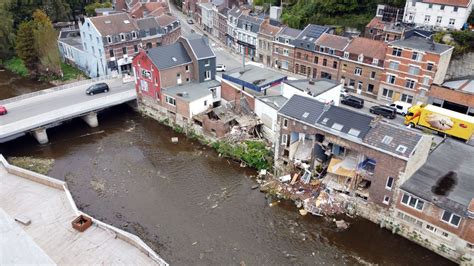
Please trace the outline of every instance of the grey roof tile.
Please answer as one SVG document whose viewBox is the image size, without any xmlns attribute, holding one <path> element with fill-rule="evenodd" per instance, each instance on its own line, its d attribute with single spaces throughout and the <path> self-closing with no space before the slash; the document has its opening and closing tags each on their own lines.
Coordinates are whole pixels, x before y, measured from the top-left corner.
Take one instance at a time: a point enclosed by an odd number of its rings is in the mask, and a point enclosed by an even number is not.
<svg viewBox="0 0 474 266">
<path fill-rule="evenodd" d="M 155 66 L 159 69 L 165 69 L 184 64 L 192 62 L 192 61 L 182 43 L 178 42 L 173 44 L 154 48 L 147 50 L 146 52 L 148 56 L 152 61 Z"/>
<path fill-rule="evenodd" d="M 474 159 L 474 147 L 468 145 L 451 139 L 446 139 L 444 143 L 440 144 L 429 156 L 424 165 L 419 169 L 406 181 L 402 184 L 401 189 L 432 203 L 441 208 L 465 217 L 467 216 L 467 209 L 474 196 L 474 175 L 473 171 Z M 435 193 L 435 189 L 441 178 L 449 174 L 455 178 L 455 182 L 445 195 L 440 195 Z"/>
<path fill-rule="evenodd" d="M 209 81 L 200 83 L 196 82 L 188 83 L 183 85 L 167 88 L 163 90 L 163 94 L 171 96 L 177 98 L 179 98 L 187 102 L 191 102 L 202 98 L 206 96 L 211 94 L 210 88 L 212 88 L 220 86 L 220 82 L 213 80 Z"/>
<path fill-rule="evenodd" d="M 208 41 L 207 41 L 201 36 L 197 34 L 191 34 L 185 37 L 184 37 L 188 42 L 194 54 L 198 60 L 212 57 L 216 57 L 214 53 L 210 47 Z"/>
<path fill-rule="evenodd" d="M 414 36 L 407 39 L 402 40 L 398 40 L 388 43 L 391 45 L 398 47 L 407 48 L 434 53 L 439 54 L 441 54 L 453 48 L 452 46 L 437 43 L 433 42 L 429 39 L 424 38 L 416 36 Z"/>
</svg>

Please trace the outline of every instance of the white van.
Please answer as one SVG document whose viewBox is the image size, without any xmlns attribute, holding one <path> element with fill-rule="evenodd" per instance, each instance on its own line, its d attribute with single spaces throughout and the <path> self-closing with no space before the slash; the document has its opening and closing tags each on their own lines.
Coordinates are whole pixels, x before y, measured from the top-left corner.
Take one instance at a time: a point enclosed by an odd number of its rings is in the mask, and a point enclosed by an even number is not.
<svg viewBox="0 0 474 266">
<path fill-rule="evenodd" d="M 413 105 L 405 102 L 400 101 L 396 101 L 390 104 L 387 104 L 387 106 L 389 106 L 393 108 L 395 108 L 397 113 L 402 115 L 404 116 L 408 113 L 408 109 Z"/>
</svg>

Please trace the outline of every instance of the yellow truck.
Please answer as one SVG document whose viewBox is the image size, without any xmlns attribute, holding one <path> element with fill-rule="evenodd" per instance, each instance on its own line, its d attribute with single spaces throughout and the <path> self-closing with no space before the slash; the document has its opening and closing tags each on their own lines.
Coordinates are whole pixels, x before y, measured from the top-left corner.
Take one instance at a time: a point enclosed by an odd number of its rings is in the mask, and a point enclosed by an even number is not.
<svg viewBox="0 0 474 266">
<path fill-rule="evenodd" d="M 413 106 L 409 109 L 404 122 L 405 125 L 420 126 L 434 130 L 440 133 L 456 137 L 468 141 L 473 137 L 474 131 L 474 117 L 432 105 L 423 104 Z"/>
</svg>

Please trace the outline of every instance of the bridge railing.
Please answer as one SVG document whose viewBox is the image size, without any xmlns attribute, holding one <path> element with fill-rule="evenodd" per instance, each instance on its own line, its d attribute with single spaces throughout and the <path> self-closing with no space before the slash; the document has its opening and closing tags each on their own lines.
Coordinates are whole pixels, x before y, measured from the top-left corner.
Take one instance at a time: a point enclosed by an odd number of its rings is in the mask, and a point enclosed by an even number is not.
<svg viewBox="0 0 474 266">
<path fill-rule="evenodd" d="M 38 91 L 25 94 L 2 100 L 0 100 L 0 105 L 4 105 L 13 102 L 45 94 L 70 88 L 84 85 L 106 80 L 119 79 L 123 77 L 119 75 L 112 76 L 114 75 L 106 75 L 100 77 L 89 79 L 83 80 L 54 87 L 43 90 Z"/>
</svg>

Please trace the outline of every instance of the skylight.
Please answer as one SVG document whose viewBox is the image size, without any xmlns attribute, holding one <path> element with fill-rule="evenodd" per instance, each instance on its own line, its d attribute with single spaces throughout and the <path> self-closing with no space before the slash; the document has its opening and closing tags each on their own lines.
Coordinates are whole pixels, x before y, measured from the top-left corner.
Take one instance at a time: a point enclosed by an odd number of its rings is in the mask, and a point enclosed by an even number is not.
<svg viewBox="0 0 474 266">
<path fill-rule="evenodd" d="M 105 24 L 110 24 L 112 22 L 109 20 L 104 21 Z"/>
<path fill-rule="evenodd" d="M 172 60 L 175 62 L 177 62 L 177 59 L 174 57 L 172 57 Z"/>
<path fill-rule="evenodd" d="M 344 126 L 340 124 L 336 123 L 334 123 L 331 128 L 339 131 L 342 130 L 342 129 Z"/>
<path fill-rule="evenodd" d="M 329 119 L 329 117 L 328 119 L 327 117 L 323 119 L 321 123 L 323 124 L 327 124 L 327 123 Z"/>
<path fill-rule="evenodd" d="M 126 24 L 129 24 L 131 22 L 128 20 L 124 20 L 125 25 Z"/>
<path fill-rule="evenodd" d="M 388 136 L 384 136 L 383 140 L 382 138 L 382 143 L 389 145 L 393 139 L 393 137 Z"/>
<path fill-rule="evenodd" d="M 306 111 L 302 116 L 303 118 L 307 118 L 309 115 L 308 111 L 307 113 Z"/>
<path fill-rule="evenodd" d="M 405 153 L 407 149 L 407 147 L 402 145 L 399 145 L 396 150 L 396 151 L 401 153 Z"/>
<path fill-rule="evenodd" d="M 360 130 L 355 129 L 351 128 L 348 133 L 348 134 L 353 136 L 358 137 L 360 133 Z"/>
</svg>

